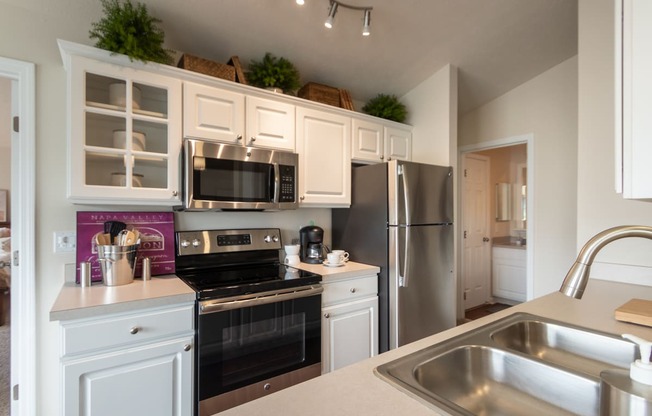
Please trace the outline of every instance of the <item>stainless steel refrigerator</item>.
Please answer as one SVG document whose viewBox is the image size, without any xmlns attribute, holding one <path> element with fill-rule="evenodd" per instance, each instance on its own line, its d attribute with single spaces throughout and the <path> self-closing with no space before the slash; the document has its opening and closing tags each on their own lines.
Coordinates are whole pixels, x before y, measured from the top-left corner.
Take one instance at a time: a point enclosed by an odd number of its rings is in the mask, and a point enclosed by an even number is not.
<svg viewBox="0 0 652 416">
<path fill-rule="evenodd" d="M 379 266 L 379 351 L 383 352 L 455 326 L 456 322 L 456 278 L 453 272 L 453 180 L 451 167 L 431 165 L 400 161 L 390 162 L 352 168 L 352 203 L 349 209 L 336 209 L 332 210 L 333 248 L 348 250 L 351 260 Z"/>
</svg>

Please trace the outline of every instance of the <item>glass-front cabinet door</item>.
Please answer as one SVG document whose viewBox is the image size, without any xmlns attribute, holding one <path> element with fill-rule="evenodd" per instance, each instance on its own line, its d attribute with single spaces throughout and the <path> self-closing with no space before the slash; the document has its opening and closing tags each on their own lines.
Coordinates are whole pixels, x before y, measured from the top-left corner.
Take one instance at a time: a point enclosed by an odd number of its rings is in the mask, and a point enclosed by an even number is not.
<svg viewBox="0 0 652 416">
<path fill-rule="evenodd" d="M 115 65 L 72 55 L 68 70 L 70 94 L 70 126 L 69 145 L 70 163 L 68 197 L 75 202 L 90 203 L 135 204 L 139 203 L 167 205 L 175 205 L 180 201 L 179 160 L 181 144 L 181 82 L 176 79 L 138 69 Z"/>
</svg>

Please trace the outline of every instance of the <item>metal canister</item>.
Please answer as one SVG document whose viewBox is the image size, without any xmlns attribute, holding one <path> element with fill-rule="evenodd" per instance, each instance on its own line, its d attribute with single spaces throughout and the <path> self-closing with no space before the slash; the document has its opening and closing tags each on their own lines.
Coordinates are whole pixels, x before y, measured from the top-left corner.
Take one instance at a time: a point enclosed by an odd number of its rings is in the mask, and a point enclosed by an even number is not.
<svg viewBox="0 0 652 416">
<path fill-rule="evenodd" d="M 91 286 L 91 263 L 89 262 L 83 261 L 85 262 L 80 262 L 80 284 L 82 288 Z"/>
<path fill-rule="evenodd" d="M 151 259 L 148 257 L 144 257 L 142 260 L 142 277 L 143 281 L 146 281 L 151 280 Z"/>
</svg>

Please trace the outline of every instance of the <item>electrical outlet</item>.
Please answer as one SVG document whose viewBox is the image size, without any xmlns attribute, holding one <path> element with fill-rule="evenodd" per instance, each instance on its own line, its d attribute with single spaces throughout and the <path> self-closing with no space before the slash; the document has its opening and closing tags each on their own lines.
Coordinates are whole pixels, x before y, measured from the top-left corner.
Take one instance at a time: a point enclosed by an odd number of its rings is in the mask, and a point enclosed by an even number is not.
<svg viewBox="0 0 652 416">
<path fill-rule="evenodd" d="M 76 233 L 73 231 L 54 231 L 54 253 L 75 252 L 76 250 Z"/>
</svg>

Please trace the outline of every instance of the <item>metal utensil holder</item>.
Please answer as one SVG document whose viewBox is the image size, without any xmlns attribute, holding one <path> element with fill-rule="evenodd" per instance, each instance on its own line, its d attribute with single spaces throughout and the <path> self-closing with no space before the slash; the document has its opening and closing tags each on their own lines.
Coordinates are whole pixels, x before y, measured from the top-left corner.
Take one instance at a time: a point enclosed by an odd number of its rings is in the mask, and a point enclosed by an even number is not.
<svg viewBox="0 0 652 416">
<path fill-rule="evenodd" d="M 138 245 L 121 246 L 117 245 L 97 245 L 98 255 L 98 260 L 100 263 L 103 281 L 104 285 L 109 286 L 114 286 L 125 285 L 133 282 L 136 262 Z"/>
</svg>

